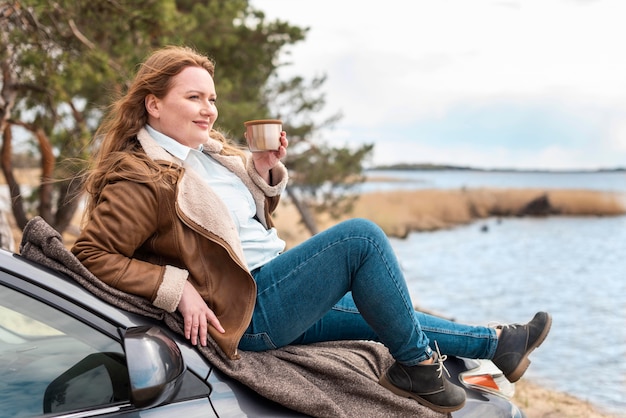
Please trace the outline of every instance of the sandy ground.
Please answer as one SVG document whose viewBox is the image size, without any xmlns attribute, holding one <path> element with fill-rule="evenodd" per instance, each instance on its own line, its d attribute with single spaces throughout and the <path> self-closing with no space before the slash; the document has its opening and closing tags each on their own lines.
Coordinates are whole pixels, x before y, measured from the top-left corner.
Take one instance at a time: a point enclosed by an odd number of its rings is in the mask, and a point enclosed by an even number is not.
<svg viewBox="0 0 626 418">
<path fill-rule="evenodd" d="M 528 418 L 624 418 L 626 415 L 612 415 L 589 403 L 563 393 L 552 391 L 548 389 L 532 383 L 523 378 L 516 383 L 516 393 L 512 401 L 522 409 Z"/>
</svg>

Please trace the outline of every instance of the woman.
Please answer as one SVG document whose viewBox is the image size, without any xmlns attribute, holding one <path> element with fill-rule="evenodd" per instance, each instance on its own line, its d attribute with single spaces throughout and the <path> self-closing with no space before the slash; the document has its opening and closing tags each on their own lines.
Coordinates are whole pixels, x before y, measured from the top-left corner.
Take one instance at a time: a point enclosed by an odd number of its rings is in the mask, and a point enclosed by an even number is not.
<svg viewBox="0 0 626 418">
<path fill-rule="evenodd" d="M 340 223 L 288 251 L 273 227 L 271 215 L 287 182 L 287 171 L 281 161 L 289 144 L 283 131 L 279 150 L 246 155 L 212 128 L 218 116 L 213 64 L 209 59 L 186 47 L 167 47 L 152 54 L 143 64 L 125 96 L 115 102 L 95 138 L 101 138 L 100 148 L 85 187 L 90 195 L 85 226 L 72 251 L 92 273 L 111 286 L 149 299 L 154 305 L 170 312 L 178 310 L 184 319 L 184 333 L 191 343 L 205 345 L 209 334 L 230 358 L 237 359 L 237 349 L 259 351 L 295 344 L 344 339 L 370 339 L 385 343 L 396 361 L 380 380 L 382 386 L 443 413 L 460 409 L 466 400 L 464 390 L 448 381 L 443 373 L 444 353 L 466 357 L 492 359 L 512 382 L 520 378 L 528 365 L 528 354 L 544 340 L 552 323 L 549 315 L 540 311 L 528 325 L 491 328 L 463 325 L 414 311 L 402 272 L 385 234 L 371 222 L 358 219 Z"/>
</svg>

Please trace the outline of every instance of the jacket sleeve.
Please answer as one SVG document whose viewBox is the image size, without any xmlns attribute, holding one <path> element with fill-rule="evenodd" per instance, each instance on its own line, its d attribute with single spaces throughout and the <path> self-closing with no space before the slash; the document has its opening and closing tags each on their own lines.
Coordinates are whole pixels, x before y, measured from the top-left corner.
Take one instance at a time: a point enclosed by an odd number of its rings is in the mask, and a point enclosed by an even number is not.
<svg viewBox="0 0 626 418">
<path fill-rule="evenodd" d="M 157 232 L 160 214 L 158 192 L 154 183 L 140 183 L 129 181 L 116 181 L 105 186 L 98 202 L 88 221 L 71 250 L 83 264 L 98 278 L 111 286 L 126 292 L 141 296 L 149 300 L 156 306 L 170 312 L 177 308 L 188 274 L 186 270 L 170 265 L 154 263 L 137 256 L 139 248 Z"/>
<path fill-rule="evenodd" d="M 252 158 L 249 158 L 247 164 L 247 173 L 258 188 L 268 197 L 279 197 L 286 187 L 288 180 L 288 173 L 286 168 L 282 162 L 280 162 L 271 170 L 270 175 L 272 180 L 272 184 L 268 184 L 259 174 L 254 166 Z"/>
<path fill-rule="evenodd" d="M 282 192 L 285 190 L 288 180 L 288 171 L 282 162 L 279 162 L 270 172 L 271 184 L 268 184 L 258 173 L 251 158 L 248 160 L 246 170 L 248 175 L 261 192 L 265 195 L 265 202 L 262 209 L 263 210 L 266 227 L 273 227 L 274 225 L 271 215 L 278 206 Z"/>
</svg>

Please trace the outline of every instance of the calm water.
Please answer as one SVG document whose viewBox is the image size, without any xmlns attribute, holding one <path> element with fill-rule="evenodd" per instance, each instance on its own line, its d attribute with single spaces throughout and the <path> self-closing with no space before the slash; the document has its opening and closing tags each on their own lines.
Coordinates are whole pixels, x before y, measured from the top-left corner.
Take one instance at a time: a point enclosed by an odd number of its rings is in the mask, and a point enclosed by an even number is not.
<svg viewBox="0 0 626 418">
<path fill-rule="evenodd" d="M 523 322 L 529 321 L 537 310 L 549 310 L 553 316 L 553 328 L 546 342 L 531 356 L 532 364 L 525 376 L 535 382 L 588 401 L 622 417 L 626 408 L 626 216 L 600 218 L 574 218 L 570 217 L 489 219 L 449 230 L 412 234 L 406 239 L 392 241 L 404 269 L 414 302 L 429 309 L 451 316 L 460 321 L 477 324 Z M 491 178 L 482 173 L 478 176 L 454 174 L 444 173 L 440 179 L 434 172 L 428 175 L 429 187 L 452 188 L 465 184 L 472 187 L 547 187 L 626 191 L 626 173 L 560 175 L 550 178 L 551 174 L 533 175 L 504 173 Z M 391 182 L 383 188 L 394 188 Z"/>
<path fill-rule="evenodd" d="M 464 187 L 471 188 L 477 187 L 512 188 L 539 188 L 584 189 L 626 192 L 626 172 L 554 172 L 550 173 L 540 172 L 500 172 L 445 170 L 437 171 L 389 171 L 366 171 L 367 176 L 376 179 L 394 178 L 393 182 L 377 181 L 366 183 L 361 191 L 400 189 L 443 188 L 443 189 Z"/>
</svg>

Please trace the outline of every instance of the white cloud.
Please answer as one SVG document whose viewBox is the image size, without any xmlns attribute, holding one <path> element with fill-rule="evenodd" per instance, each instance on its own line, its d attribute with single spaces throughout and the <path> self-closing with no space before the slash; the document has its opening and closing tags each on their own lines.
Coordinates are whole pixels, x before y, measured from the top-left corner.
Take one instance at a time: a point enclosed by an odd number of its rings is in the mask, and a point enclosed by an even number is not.
<svg viewBox="0 0 626 418">
<path fill-rule="evenodd" d="M 382 3 L 367 3 L 358 1 L 302 0 L 253 0 L 251 5 L 264 11 L 270 19 L 279 18 L 299 26 L 312 27 L 306 40 L 293 48 L 291 74 L 310 76 L 323 73 L 328 75 L 326 86 L 328 108 L 341 110 L 344 115 L 340 129 L 358 126 L 384 132 L 386 126 L 409 124 L 421 119 L 444 119 L 448 111 L 460 103 L 483 103 L 520 100 L 524 102 L 543 101 L 564 106 L 577 118 L 596 117 L 586 112 L 588 106 L 621 119 L 619 108 L 626 109 L 626 54 L 623 50 L 626 28 L 622 21 L 626 7 L 622 0 L 583 2 L 560 0 L 524 0 L 514 1 L 464 0 L 416 1 L 388 0 Z M 551 150 L 538 148 L 536 160 L 555 165 L 565 160 L 575 165 L 579 154 L 576 150 Z M 626 159 L 624 124 L 618 119 L 608 120 L 611 136 L 597 141 L 613 146 Z M 597 163 L 617 164 L 615 154 L 612 161 L 601 160 Z M 431 159 L 439 158 L 437 151 L 432 150 Z"/>
<path fill-rule="evenodd" d="M 606 161 L 602 158 L 594 155 L 593 149 L 585 149 L 565 148 L 561 146 L 549 146 L 532 151 L 526 151 L 514 150 L 496 146 L 487 153 L 473 147 L 469 144 L 453 147 L 449 147 L 444 144 L 430 143 L 417 143 L 413 141 L 400 141 L 391 140 L 379 142 L 375 150 L 375 163 L 380 165 L 397 163 L 399 161 L 418 163 L 428 163 L 501 169 L 588 169 L 592 170 L 607 167 L 611 161 Z"/>
<path fill-rule="evenodd" d="M 608 151 L 614 151 L 622 154 L 626 153 L 626 114 L 623 115 L 623 117 L 616 121 L 611 125 L 609 129 L 608 144 Z"/>
</svg>

